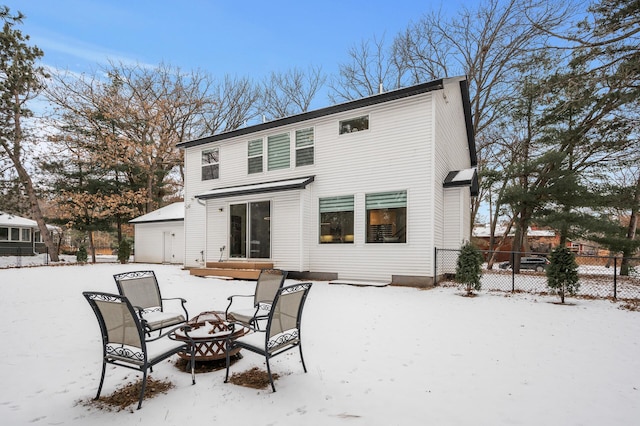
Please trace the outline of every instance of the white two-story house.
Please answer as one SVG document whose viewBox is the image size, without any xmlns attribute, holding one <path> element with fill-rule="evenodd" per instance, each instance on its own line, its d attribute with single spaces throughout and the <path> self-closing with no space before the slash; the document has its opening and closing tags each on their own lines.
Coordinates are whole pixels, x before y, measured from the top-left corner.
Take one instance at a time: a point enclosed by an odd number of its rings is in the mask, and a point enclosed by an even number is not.
<svg viewBox="0 0 640 426">
<path fill-rule="evenodd" d="M 375 281 L 403 285 L 429 286 L 434 283 L 435 248 L 458 248 L 470 238 L 471 197 L 477 194 L 476 155 L 466 78 L 442 79 L 179 144 L 185 155 L 185 267 L 193 268 L 220 261 L 269 261 L 277 268 L 289 271 L 289 277 L 306 279 Z"/>
</svg>

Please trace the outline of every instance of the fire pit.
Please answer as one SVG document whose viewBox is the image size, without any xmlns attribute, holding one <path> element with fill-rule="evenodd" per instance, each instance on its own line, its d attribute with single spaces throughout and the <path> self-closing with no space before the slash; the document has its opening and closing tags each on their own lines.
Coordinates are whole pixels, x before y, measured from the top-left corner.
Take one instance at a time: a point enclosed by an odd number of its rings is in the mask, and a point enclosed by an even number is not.
<svg viewBox="0 0 640 426">
<path fill-rule="evenodd" d="M 195 356 L 195 361 L 212 361 L 226 358 L 225 347 L 225 342 L 231 333 L 231 339 L 235 339 L 244 335 L 248 332 L 248 329 L 241 327 L 231 332 L 229 325 L 225 320 L 225 316 L 224 312 L 214 311 L 200 313 L 186 323 L 192 328 L 188 333 L 195 343 L 196 351 Z M 178 329 L 175 334 L 175 339 L 183 341 L 188 341 L 183 330 L 184 329 Z M 186 360 L 190 360 L 190 355 L 186 353 L 181 352 L 177 355 Z M 240 351 L 240 347 L 230 351 L 230 356 L 236 355 Z"/>
</svg>

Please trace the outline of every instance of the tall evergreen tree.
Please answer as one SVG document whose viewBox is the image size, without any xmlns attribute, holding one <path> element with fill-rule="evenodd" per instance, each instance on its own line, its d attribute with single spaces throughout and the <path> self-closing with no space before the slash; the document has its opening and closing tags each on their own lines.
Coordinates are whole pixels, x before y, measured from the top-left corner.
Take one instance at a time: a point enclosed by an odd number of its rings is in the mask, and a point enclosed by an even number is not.
<svg viewBox="0 0 640 426">
<path fill-rule="evenodd" d="M 1 6 L 0 11 L 0 18 L 4 23 L 0 37 L 0 152 L 5 155 L 14 169 L 29 201 L 31 214 L 37 224 L 52 261 L 58 261 L 58 254 L 44 219 L 34 183 L 28 168 L 26 154 L 27 143 L 31 137 L 23 122 L 34 114 L 27 106 L 28 102 L 40 93 L 44 86 L 44 79 L 48 77 L 43 67 L 36 65 L 36 61 L 43 56 L 43 51 L 37 47 L 29 45 L 29 35 L 23 35 L 16 25 L 21 24 L 24 16 L 19 12 L 13 16 L 7 6 Z"/>
</svg>

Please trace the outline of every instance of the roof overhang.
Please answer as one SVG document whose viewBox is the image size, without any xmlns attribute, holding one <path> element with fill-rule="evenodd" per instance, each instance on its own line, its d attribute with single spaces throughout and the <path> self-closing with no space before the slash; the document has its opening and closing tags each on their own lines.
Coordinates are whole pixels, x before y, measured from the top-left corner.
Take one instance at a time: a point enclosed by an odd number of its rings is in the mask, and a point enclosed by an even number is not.
<svg viewBox="0 0 640 426">
<path fill-rule="evenodd" d="M 445 179 L 443 183 L 443 188 L 464 187 L 470 187 L 470 191 L 472 196 L 477 196 L 479 192 L 479 186 L 478 181 L 477 172 L 476 168 L 469 168 L 471 169 L 466 169 L 454 171 L 449 172 Z"/>
<path fill-rule="evenodd" d="M 315 176 L 304 177 L 268 182 L 236 186 L 216 189 L 204 192 L 195 196 L 195 198 L 207 200 L 208 199 L 212 199 L 244 195 L 266 193 L 303 189 L 310 183 L 314 181 Z"/>
</svg>

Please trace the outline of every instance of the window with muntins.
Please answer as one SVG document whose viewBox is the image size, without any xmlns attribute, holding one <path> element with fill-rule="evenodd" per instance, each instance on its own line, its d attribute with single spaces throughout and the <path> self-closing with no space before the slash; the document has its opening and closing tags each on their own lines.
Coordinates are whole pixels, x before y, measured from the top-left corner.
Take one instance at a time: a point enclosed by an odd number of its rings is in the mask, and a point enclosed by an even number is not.
<svg viewBox="0 0 640 426">
<path fill-rule="evenodd" d="M 319 202 L 320 220 L 320 244 L 339 243 L 354 243 L 354 196 L 340 196 L 335 197 L 320 198 Z"/>
<path fill-rule="evenodd" d="M 263 172 L 263 139 L 256 139 L 248 142 L 248 173 L 250 174 Z"/>
<path fill-rule="evenodd" d="M 296 130 L 295 134 L 296 148 L 296 167 L 314 164 L 314 128 L 307 128 L 309 129 Z"/>
<path fill-rule="evenodd" d="M 268 167 L 268 171 L 282 169 L 290 168 L 290 137 L 289 132 L 277 135 L 269 136 L 267 139 Z"/>
<path fill-rule="evenodd" d="M 218 179 L 219 177 L 219 148 L 214 148 L 210 149 L 202 150 L 202 172 L 201 176 L 203 181 L 207 180 Z"/>
<path fill-rule="evenodd" d="M 406 210 L 407 198 L 406 190 L 405 191 L 389 192 L 370 194 L 366 194 L 367 228 L 366 243 L 406 243 L 406 221 L 407 214 Z"/>
<path fill-rule="evenodd" d="M 339 134 L 343 134 L 356 132 L 369 129 L 369 116 L 368 115 L 340 121 L 339 124 Z"/>
</svg>

